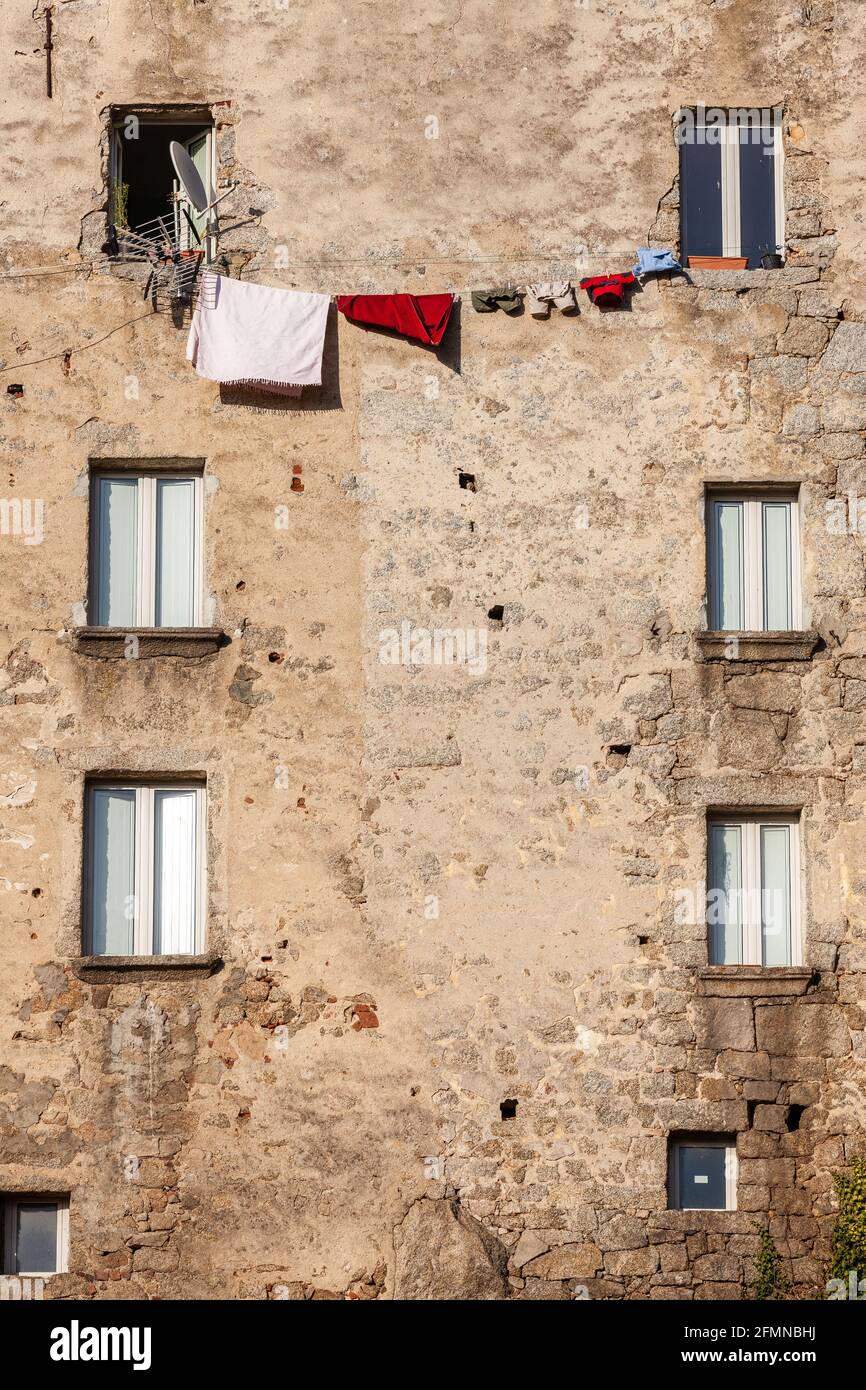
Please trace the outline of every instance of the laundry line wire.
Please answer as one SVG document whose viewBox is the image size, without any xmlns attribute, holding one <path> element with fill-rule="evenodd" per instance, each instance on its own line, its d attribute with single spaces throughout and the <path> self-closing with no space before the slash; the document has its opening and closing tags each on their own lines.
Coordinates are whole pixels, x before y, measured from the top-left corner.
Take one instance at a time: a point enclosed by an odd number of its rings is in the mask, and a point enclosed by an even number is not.
<svg viewBox="0 0 866 1390">
<path fill-rule="evenodd" d="M 280 266 L 280 270 L 298 266 L 333 267 L 360 266 L 372 269 L 393 269 L 425 267 L 429 265 L 464 265 L 481 267 L 491 265 L 522 265 L 544 261 L 548 263 L 578 265 L 573 255 L 564 254 L 558 257 L 551 253 L 540 252 L 516 256 L 466 257 L 428 257 L 374 260 L 369 258 L 334 259 L 330 258 L 299 258 L 290 260 L 287 266 Z M 87 264 L 44 270 L 23 270 L 0 274 L 0 282 L 19 279 L 82 273 L 91 274 L 103 268 L 133 263 L 108 259 Z M 610 257 L 594 255 L 586 257 L 590 261 L 607 263 Z"/>
<path fill-rule="evenodd" d="M 76 346 L 63 348 L 57 352 L 23 362 L 13 363 L 6 366 L 0 366 L 0 374 L 5 374 L 17 371 L 30 366 L 40 364 L 85 351 L 102 343 L 119 331 L 133 324 L 160 317 L 156 311 L 152 310 L 148 313 L 127 320 L 117 325 L 99 338 L 92 341 L 86 341 Z"/>
</svg>

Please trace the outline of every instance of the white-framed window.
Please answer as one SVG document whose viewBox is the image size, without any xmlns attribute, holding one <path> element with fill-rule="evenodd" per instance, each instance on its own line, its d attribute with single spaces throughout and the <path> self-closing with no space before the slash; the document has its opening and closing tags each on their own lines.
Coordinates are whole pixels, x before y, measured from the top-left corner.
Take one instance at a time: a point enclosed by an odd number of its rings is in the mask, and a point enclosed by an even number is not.
<svg viewBox="0 0 866 1390">
<path fill-rule="evenodd" d="M 6 1194 L 1 1198 L 3 1235 L 3 1275 L 40 1276 L 68 1272 L 68 1197 L 38 1193 Z"/>
<path fill-rule="evenodd" d="M 86 787 L 85 852 L 85 953 L 92 955 L 194 955 L 204 949 L 206 804 L 204 784 L 197 782 L 155 783 L 94 781 Z"/>
<path fill-rule="evenodd" d="M 91 625 L 120 628 L 193 627 L 202 625 L 203 553 L 203 480 L 201 472 L 167 470 L 158 472 L 96 471 L 91 479 L 90 576 L 89 618 Z"/>
<path fill-rule="evenodd" d="M 802 621 L 798 498 L 792 493 L 707 494 L 707 578 L 709 627 L 716 631 L 798 631 Z"/>
<path fill-rule="evenodd" d="M 669 1141 L 669 1205 L 671 1209 L 692 1210 L 737 1210 L 737 1169 L 736 1136 L 695 1134 L 672 1137 Z"/>
<path fill-rule="evenodd" d="M 132 111 L 114 115 L 111 129 L 109 223 L 117 228 L 147 229 L 157 218 L 163 219 L 166 229 L 181 249 L 204 249 L 208 260 L 212 259 L 215 237 L 206 235 L 207 216 L 198 213 L 185 196 L 175 175 L 168 147 L 173 140 L 184 146 L 199 174 L 210 198 L 216 187 L 216 147 L 212 120 L 206 114 L 185 116 L 168 112 L 164 120 Z"/>
<path fill-rule="evenodd" d="M 680 112 L 676 130 L 680 152 L 681 256 L 747 257 L 747 268 L 758 268 L 765 254 L 783 255 L 785 243 L 782 114 L 780 108 L 737 108 L 725 110 L 699 107 L 694 111 Z"/>
<path fill-rule="evenodd" d="M 707 922 L 710 965 L 748 964 L 766 967 L 800 965 L 801 959 L 799 816 L 792 814 L 738 813 L 712 815 L 708 820 Z"/>
</svg>

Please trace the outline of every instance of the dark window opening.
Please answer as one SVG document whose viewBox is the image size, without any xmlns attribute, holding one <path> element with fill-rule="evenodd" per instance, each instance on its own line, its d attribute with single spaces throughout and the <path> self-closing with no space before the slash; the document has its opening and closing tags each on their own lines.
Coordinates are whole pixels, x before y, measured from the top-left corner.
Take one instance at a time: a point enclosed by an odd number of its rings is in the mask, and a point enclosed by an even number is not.
<svg viewBox="0 0 866 1390">
<path fill-rule="evenodd" d="M 500 1112 L 502 1120 L 510 1120 L 516 1118 L 517 1108 L 518 1103 L 516 1099 L 505 1099 L 500 1104 Z"/>
<path fill-rule="evenodd" d="M 789 1132 L 795 1132 L 799 1129 L 803 1113 L 806 1107 L 802 1105 L 789 1105 L 786 1118 L 786 1127 Z"/>
<path fill-rule="evenodd" d="M 474 493 L 476 489 L 475 475 L 467 472 L 460 471 L 458 475 L 459 485 L 461 489 L 469 490 Z"/>
<path fill-rule="evenodd" d="M 175 141 L 184 146 L 201 178 L 209 197 L 213 196 L 214 183 L 213 124 L 200 113 L 176 121 L 160 120 L 129 114 L 115 116 L 112 122 L 111 151 L 111 178 L 107 222 L 117 227 L 141 228 L 157 218 L 163 218 L 170 233 L 177 229 L 181 243 L 194 249 L 199 243 L 196 236 L 203 239 L 206 218 L 197 212 L 183 196 L 177 202 L 174 195 L 181 193 L 169 152 L 170 142 Z"/>
<path fill-rule="evenodd" d="M 735 1210 L 737 1171 L 735 1135 L 684 1133 L 669 1137 L 668 1162 L 668 1204 L 670 1209 L 689 1210 Z"/>
<path fill-rule="evenodd" d="M 488 618 L 492 620 L 502 622 L 504 615 L 504 606 L 501 604 L 494 604 L 488 611 Z"/>
<path fill-rule="evenodd" d="M 745 261 L 747 269 L 781 266 L 784 249 L 780 109 L 736 108 L 725 111 L 700 108 L 680 112 L 676 135 L 680 158 L 681 253 L 683 261 L 695 265 L 693 258 L 722 258 L 730 262 Z"/>
</svg>

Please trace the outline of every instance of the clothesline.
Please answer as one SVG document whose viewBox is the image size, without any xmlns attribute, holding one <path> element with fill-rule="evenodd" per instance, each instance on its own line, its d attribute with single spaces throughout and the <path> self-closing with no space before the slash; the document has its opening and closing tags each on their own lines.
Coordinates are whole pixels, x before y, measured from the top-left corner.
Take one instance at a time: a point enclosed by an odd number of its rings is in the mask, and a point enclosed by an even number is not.
<svg viewBox="0 0 866 1390">
<path fill-rule="evenodd" d="M 200 377 L 227 385 L 298 396 L 305 386 L 320 386 L 328 310 L 333 298 L 325 293 L 283 289 L 241 280 L 207 266 L 202 275 L 187 342 L 187 357 Z M 431 347 L 440 346 L 459 296 L 453 291 L 418 294 L 404 292 L 336 295 L 336 308 L 349 321 L 365 328 L 384 329 Z M 521 311 L 525 292 L 532 316 L 547 319 L 554 308 L 564 313 L 577 313 L 576 289 L 570 278 L 529 283 L 524 291 L 513 285 L 471 292 L 472 307 L 481 314 L 503 311 L 510 316 Z M 629 271 L 585 277 L 578 282 L 598 307 L 611 309 L 623 303 L 626 289 L 639 283 L 637 276 L 682 269 L 670 251 L 640 247 L 637 264 Z"/>
</svg>

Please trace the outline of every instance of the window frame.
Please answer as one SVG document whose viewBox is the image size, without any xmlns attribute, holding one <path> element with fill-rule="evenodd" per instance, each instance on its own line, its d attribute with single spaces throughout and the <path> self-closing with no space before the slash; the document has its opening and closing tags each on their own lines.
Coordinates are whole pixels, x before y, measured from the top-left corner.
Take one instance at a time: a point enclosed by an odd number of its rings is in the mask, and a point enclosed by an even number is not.
<svg viewBox="0 0 866 1390">
<path fill-rule="evenodd" d="M 3 1274 L 8 1277 L 45 1279 L 68 1272 L 69 1240 L 69 1196 L 65 1194 L 35 1192 L 2 1194 L 2 1221 L 3 1227 L 2 1260 Z M 51 1271 L 16 1270 L 16 1239 L 18 1211 L 21 1207 L 53 1204 L 57 1206 L 55 1270 Z"/>
<path fill-rule="evenodd" d="M 763 626 L 766 595 L 764 571 L 763 508 L 765 504 L 784 504 L 789 507 L 791 619 L 794 625 L 783 631 L 801 632 L 803 621 L 802 578 L 799 491 L 794 489 L 729 489 L 708 487 L 705 492 L 706 604 L 708 630 L 730 632 L 772 632 L 780 630 Z M 719 628 L 720 586 L 719 566 L 721 557 L 715 521 L 715 508 L 720 504 L 737 504 L 742 507 L 743 563 L 742 590 L 744 627 L 740 628 Z"/>
<path fill-rule="evenodd" d="M 737 1211 L 738 1161 L 735 1135 L 689 1133 L 669 1137 L 668 1152 L 668 1209 L 694 1212 Z M 691 1207 L 683 1205 L 680 1189 L 679 1154 L 681 1148 L 717 1148 L 725 1150 L 725 1175 L 726 1207 Z"/>
<path fill-rule="evenodd" d="M 210 190 L 216 197 L 217 181 L 216 129 L 212 114 L 191 116 L 188 111 L 173 111 L 169 108 L 162 114 L 153 112 L 141 114 L 134 108 L 124 108 L 122 114 L 115 109 L 111 114 L 109 152 L 108 223 L 112 220 L 111 213 L 115 185 L 123 182 L 123 130 L 127 117 L 134 116 L 140 126 L 189 126 L 191 140 L 197 134 L 204 134 L 207 139 L 206 160 Z M 170 183 L 166 190 L 166 218 L 173 217 L 176 230 L 183 228 L 188 232 L 188 224 L 169 206 L 168 197 L 171 191 L 180 192 L 179 182 L 172 171 Z M 212 231 L 200 236 L 206 264 L 212 264 L 216 251 L 217 233 Z M 211 227 L 216 227 L 215 218 L 211 220 Z M 186 238 L 182 236 L 179 241 L 182 245 Z"/>
<path fill-rule="evenodd" d="M 769 971 L 803 966 L 803 941 L 800 838 L 801 813 L 789 811 L 743 811 L 735 808 L 729 811 L 711 811 L 706 817 L 706 915 L 708 963 L 712 966 L 730 966 L 745 965 Z M 714 826 L 735 827 L 741 829 L 743 886 L 745 918 L 740 925 L 740 960 L 736 962 L 714 960 L 713 933 L 717 924 L 709 922 L 712 873 L 712 830 Z M 789 828 L 790 872 L 790 922 L 789 963 L 783 966 L 765 964 L 763 960 L 762 924 L 760 918 L 761 890 L 761 866 L 760 833 L 762 828 L 783 826 Z M 749 910 L 758 903 L 758 914 Z"/>
<path fill-rule="evenodd" d="M 96 623 L 99 599 L 103 512 L 101 482 L 108 481 L 136 481 L 136 604 L 135 621 L 128 626 L 159 632 L 170 629 L 156 626 L 157 484 L 162 481 L 191 481 L 194 486 L 193 515 L 193 617 L 192 628 L 204 626 L 204 479 L 202 469 L 93 468 L 91 472 L 90 486 L 88 620 L 93 626 L 111 626 Z M 127 631 L 124 624 L 114 630 Z"/>
<path fill-rule="evenodd" d="M 721 257 L 737 258 L 742 256 L 741 190 L 740 186 L 739 133 L 742 128 L 751 128 L 745 118 L 753 108 L 700 108 L 692 117 L 695 130 L 711 131 L 720 148 L 721 214 L 720 239 Z M 779 108 L 772 108 L 773 154 L 775 229 L 775 251 L 784 257 L 786 243 L 783 114 Z M 721 125 L 715 120 L 707 122 L 708 109 L 715 111 L 724 110 L 725 124 Z M 759 129 L 771 128 L 762 120 Z"/>
<path fill-rule="evenodd" d="M 207 912 L 207 785 L 203 779 L 140 779 L 105 776 L 88 779 L 85 785 L 83 900 L 82 905 L 82 947 L 85 955 L 93 956 L 94 874 L 93 794 L 97 790 L 133 791 L 135 795 L 135 846 L 133 892 L 133 951 L 116 958 L 147 957 L 158 960 L 166 957 L 153 951 L 155 925 L 154 912 L 156 889 L 154 878 L 155 854 L 155 793 L 165 791 L 195 791 L 195 843 L 196 863 L 193 871 L 196 899 L 192 952 L 174 953 L 192 957 L 201 954 L 205 948 Z M 113 959 L 116 953 L 104 953 Z"/>
</svg>

